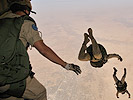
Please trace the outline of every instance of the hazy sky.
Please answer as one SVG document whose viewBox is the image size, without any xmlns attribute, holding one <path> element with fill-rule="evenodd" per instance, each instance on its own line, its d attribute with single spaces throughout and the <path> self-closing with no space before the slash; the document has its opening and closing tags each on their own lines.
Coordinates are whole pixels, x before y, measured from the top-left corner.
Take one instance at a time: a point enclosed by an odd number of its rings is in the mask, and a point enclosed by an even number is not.
<svg viewBox="0 0 133 100">
<path fill-rule="evenodd" d="M 106 8 L 106 10 L 111 9 L 115 9 L 113 8 L 117 9 L 121 8 L 122 9 L 126 9 L 130 10 L 131 6 L 132 8 L 133 1 L 131 0 L 32 0 L 33 4 L 33 8 L 34 8 L 38 10 L 42 9 L 45 10 L 49 11 L 58 10 L 56 9 L 61 10 L 70 10 L 71 8 L 71 12 L 73 10 L 86 10 L 90 9 L 97 10 L 101 9 Z"/>
<path fill-rule="evenodd" d="M 99 16 L 100 17 L 104 17 L 109 18 L 109 17 L 113 17 L 113 20 L 120 21 L 118 22 L 124 23 L 127 25 L 132 26 L 132 23 L 131 23 L 133 19 L 132 12 L 133 12 L 133 8 L 132 3 L 133 5 L 133 0 L 32 0 L 33 8 L 37 13 L 37 15 L 35 15 L 36 20 L 40 23 L 38 24 L 45 23 L 46 18 L 56 18 L 56 20 L 61 19 L 66 19 L 70 17 L 70 18 L 74 17 L 77 18 L 84 17 L 88 17 L 89 20 L 96 18 L 100 20 Z M 105 16 L 109 16 L 107 17 Z M 43 19 L 44 21 L 42 21 Z"/>
</svg>

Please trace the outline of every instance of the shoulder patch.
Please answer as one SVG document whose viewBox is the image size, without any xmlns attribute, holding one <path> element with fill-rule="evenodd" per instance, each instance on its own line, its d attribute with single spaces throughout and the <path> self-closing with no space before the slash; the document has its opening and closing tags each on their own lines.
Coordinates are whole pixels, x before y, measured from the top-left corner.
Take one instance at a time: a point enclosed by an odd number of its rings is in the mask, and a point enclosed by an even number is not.
<svg viewBox="0 0 133 100">
<path fill-rule="evenodd" d="M 38 29 L 36 25 L 34 24 L 32 24 L 32 28 L 36 31 L 38 31 Z"/>
</svg>

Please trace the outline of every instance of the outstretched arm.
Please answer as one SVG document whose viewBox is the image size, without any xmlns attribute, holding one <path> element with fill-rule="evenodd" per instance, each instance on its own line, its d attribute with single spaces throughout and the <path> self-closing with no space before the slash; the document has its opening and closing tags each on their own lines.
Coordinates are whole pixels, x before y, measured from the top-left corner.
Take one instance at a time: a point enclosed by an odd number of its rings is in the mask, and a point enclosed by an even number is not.
<svg viewBox="0 0 133 100">
<path fill-rule="evenodd" d="M 57 56 L 54 51 L 45 44 L 44 43 L 41 39 L 40 41 L 38 41 L 34 43 L 34 47 L 44 56 L 51 61 L 62 66 L 62 67 L 66 66 L 67 63 L 63 61 L 60 57 Z"/>
<path fill-rule="evenodd" d="M 81 73 L 80 67 L 76 65 L 72 64 L 68 64 L 61 59 L 54 51 L 45 44 L 44 44 L 43 40 L 40 40 L 34 43 L 34 47 L 45 57 L 54 63 L 61 65 L 62 67 L 68 70 L 70 70 L 74 71 L 77 75 Z"/>
<path fill-rule="evenodd" d="M 124 59 L 120 58 L 122 57 L 117 54 L 108 54 L 107 57 L 107 59 L 114 58 L 118 58 L 118 60 L 122 61 Z"/>
</svg>

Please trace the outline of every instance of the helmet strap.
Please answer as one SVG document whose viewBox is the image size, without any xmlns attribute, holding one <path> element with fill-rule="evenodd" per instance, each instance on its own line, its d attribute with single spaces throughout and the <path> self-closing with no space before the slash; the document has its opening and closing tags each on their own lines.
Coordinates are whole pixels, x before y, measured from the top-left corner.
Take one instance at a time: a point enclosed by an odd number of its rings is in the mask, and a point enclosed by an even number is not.
<svg viewBox="0 0 133 100">
<path fill-rule="evenodd" d="M 27 10 L 32 13 L 36 14 L 36 12 L 35 11 L 31 11 L 31 8 L 27 6 Z"/>
<path fill-rule="evenodd" d="M 29 14 L 25 13 L 27 12 L 23 10 L 24 13 L 29 16 L 30 15 L 30 11 Z"/>
<path fill-rule="evenodd" d="M 34 11 L 29 11 L 32 13 L 36 14 L 36 12 Z"/>
</svg>

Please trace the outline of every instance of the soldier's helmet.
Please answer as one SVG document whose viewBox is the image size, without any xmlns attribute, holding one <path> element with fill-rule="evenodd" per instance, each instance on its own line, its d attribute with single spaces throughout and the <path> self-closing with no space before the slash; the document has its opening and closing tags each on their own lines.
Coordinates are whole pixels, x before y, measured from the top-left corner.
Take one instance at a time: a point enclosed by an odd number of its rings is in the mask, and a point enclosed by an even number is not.
<svg viewBox="0 0 133 100">
<path fill-rule="evenodd" d="M 19 4 L 24 6 L 28 6 L 31 10 L 32 9 L 31 2 L 30 1 L 32 0 L 8 0 L 8 1 L 11 7 L 13 4 Z"/>
<path fill-rule="evenodd" d="M 24 7 L 25 6 L 27 10 L 32 11 L 30 10 L 32 10 L 32 6 L 30 1 L 32 0 L 8 0 L 10 8 L 15 5 L 17 5 L 17 8 L 21 8 L 20 9 Z M 27 8 L 28 8 L 29 9 L 27 9 Z"/>
<path fill-rule="evenodd" d="M 13 9 L 18 9 L 19 10 L 23 9 L 23 8 L 25 8 L 30 11 L 32 10 L 31 2 L 30 2 L 31 0 L 0 0 L 0 15 L 4 14 L 5 12 L 8 12 L 8 10 L 10 10 L 14 6 L 14 8 Z M 18 5 L 16 6 L 16 5 Z M 15 5 L 15 6 L 14 5 Z"/>
</svg>

